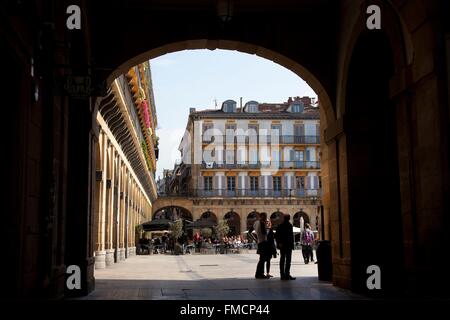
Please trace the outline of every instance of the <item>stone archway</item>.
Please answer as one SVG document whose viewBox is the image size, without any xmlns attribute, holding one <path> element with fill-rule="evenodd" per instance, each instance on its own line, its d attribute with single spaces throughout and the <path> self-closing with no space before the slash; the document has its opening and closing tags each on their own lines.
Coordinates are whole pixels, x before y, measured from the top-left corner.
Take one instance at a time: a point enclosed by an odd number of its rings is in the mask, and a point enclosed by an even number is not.
<svg viewBox="0 0 450 320">
<path fill-rule="evenodd" d="M 193 216 L 191 212 L 187 209 L 183 207 L 177 206 L 168 206 L 160 208 L 153 213 L 152 219 L 163 219 L 174 220 L 181 219 L 186 220 L 193 221 Z"/>
<path fill-rule="evenodd" d="M 308 214 L 303 211 L 296 212 L 293 218 L 293 225 L 297 227 L 300 227 L 300 218 L 303 218 L 304 223 L 309 223 L 310 225 L 310 218 Z"/>
<path fill-rule="evenodd" d="M 271 213 L 270 219 L 272 224 L 272 226 L 275 230 L 276 229 L 278 225 L 282 223 L 284 220 L 284 214 L 282 212 L 278 211 Z"/>
<path fill-rule="evenodd" d="M 200 219 L 209 220 L 213 221 L 215 225 L 216 224 L 218 223 L 218 219 L 215 213 L 208 210 L 209 211 L 204 212 L 200 217 Z"/>
<path fill-rule="evenodd" d="M 256 220 L 257 221 L 259 219 L 260 215 L 257 211 L 251 211 L 247 216 L 246 223 L 247 221 L 247 230 L 250 230 L 253 226 Z"/>
<path fill-rule="evenodd" d="M 224 219 L 227 223 L 230 229 L 229 234 L 227 235 L 234 236 L 239 236 L 240 234 L 240 227 L 241 223 L 240 221 L 240 217 L 236 212 L 232 211 L 229 212 L 224 215 Z"/>
<path fill-rule="evenodd" d="M 306 225 L 306 223 L 310 223 L 310 218 L 308 214 L 303 211 L 296 212 L 293 218 L 293 226 L 301 228 L 301 218 L 303 218 L 303 221 Z M 300 234 L 295 234 L 294 236 L 295 242 L 299 242 L 300 240 Z"/>
<path fill-rule="evenodd" d="M 109 74 L 106 82 L 109 86 L 118 76 L 127 72 L 131 67 L 148 60 L 167 54 L 185 50 L 202 49 L 215 50 L 213 49 L 234 50 L 244 53 L 253 54 L 274 62 L 298 75 L 302 79 L 311 87 L 318 96 L 321 107 L 321 126 L 327 127 L 327 124 L 336 120 L 333 104 L 329 94 L 319 79 L 315 74 L 298 62 L 280 53 L 265 47 L 248 42 L 233 40 L 218 39 L 214 40 L 208 39 L 192 39 L 194 40 L 179 41 L 170 43 L 151 49 L 129 59 L 124 63 L 119 66 Z"/>
</svg>

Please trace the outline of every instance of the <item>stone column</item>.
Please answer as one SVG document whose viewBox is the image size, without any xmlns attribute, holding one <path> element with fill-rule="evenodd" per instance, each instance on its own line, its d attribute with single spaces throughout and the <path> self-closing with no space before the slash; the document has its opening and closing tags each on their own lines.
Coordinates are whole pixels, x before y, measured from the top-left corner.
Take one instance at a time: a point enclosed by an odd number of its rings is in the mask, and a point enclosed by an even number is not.
<svg viewBox="0 0 450 320">
<path fill-rule="evenodd" d="M 134 181 L 131 182 L 130 199 L 130 210 L 129 229 L 129 234 L 128 255 L 131 256 L 133 255 L 134 239 L 134 215 L 135 217 L 134 206 Z"/>
<path fill-rule="evenodd" d="M 125 187 L 127 183 L 127 179 L 126 168 L 124 164 L 122 164 L 121 169 L 121 179 L 122 181 L 120 189 L 120 202 L 119 235 L 119 260 L 123 261 L 124 259 L 125 261 L 125 246 L 124 242 L 125 226 Z"/>
<path fill-rule="evenodd" d="M 115 151 L 113 145 L 109 145 L 109 152 L 108 176 L 107 185 L 108 194 L 107 203 L 107 210 L 106 214 L 107 218 L 106 231 L 106 245 L 105 243 L 106 251 L 106 266 L 111 266 L 114 262 L 113 234 L 113 228 L 114 218 L 113 214 L 114 210 L 114 182 L 115 160 Z"/>
<path fill-rule="evenodd" d="M 94 269 L 94 246 L 92 234 L 94 231 L 91 224 L 94 212 L 93 189 L 95 185 L 95 173 L 96 169 L 95 158 L 95 140 L 93 126 L 95 122 L 91 98 L 77 99 L 68 98 L 69 104 L 67 108 L 69 121 L 67 136 L 68 141 L 67 156 L 68 161 L 67 168 L 67 191 L 65 200 L 66 204 L 65 233 L 65 266 L 75 265 L 80 268 L 80 289 L 69 290 L 66 286 L 65 291 L 66 297 L 86 295 L 95 288 Z"/>
<path fill-rule="evenodd" d="M 133 182 L 133 201 L 132 205 L 133 209 L 132 221 L 131 230 L 131 238 L 132 240 L 130 248 L 130 252 L 132 256 L 135 255 L 136 251 L 135 240 L 136 242 L 135 235 L 135 229 L 137 218 L 136 204 L 137 202 L 137 189 L 136 182 Z"/>
<path fill-rule="evenodd" d="M 121 157 L 117 154 L 116 173 L 115 178 L 117 179 L 115 182 L 115 197 L 114 202 L 115 200 L 114 213 L 114 240 L 115 258 L 115 262 L 120 262 L 120 226 L 121 204 L 121 200 L 120 193 L 122 182 L 122 177 L 121 173 L 122 163 Z"/>
<path fill-rule="evenodd" d="M 247 210 L 244 206 L 240 211 L 240 235 L 244 235 L 244 233 L 247 229 L 247 214 L 249 214 L 245 211 Z"/>
<path fill-rule="evenodd" d="M 102 159 L 98 159 L 101 161 L 101 178 L 99 190 L 98 199 L 97 215 L 98 217 L 97 241 L 95 255 L 95 269 L 102 269 L 106 267 L 105 235 L 105 222 L 106 192 L 107 163 L 106 159 L 107 147 L 108 142 L 105 133 L 102 131 L 100 131 L 99 141 L 101 149 L 101 155 Z"/>
</svg>

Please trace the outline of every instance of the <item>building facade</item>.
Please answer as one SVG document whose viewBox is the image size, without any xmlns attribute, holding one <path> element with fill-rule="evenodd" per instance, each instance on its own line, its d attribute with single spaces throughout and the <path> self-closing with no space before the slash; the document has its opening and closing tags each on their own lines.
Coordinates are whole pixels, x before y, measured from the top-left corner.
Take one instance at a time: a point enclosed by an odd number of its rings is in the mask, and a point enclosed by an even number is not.
<svg viewBox="0 0 450 320">
<path fill-rule="evenodd" d="M 176 164 L 173 172 L 165 177 L 165 191 L 159 201 L 164 202 L 168 198 L 185 197 L 193 203 L 187 209 L 191 214 L 193 220 L 207 218 L 215 220 L 224 219 L 230 226 L 231 234 L 237 235 L 246 231 L 262 212 L 266 212 L 275 226 L 281 222 L 283 214 L 289 214 L 295 225 L 300 226 L 300 221 L 309 222 L 313 229 L 319 229 L 320 221 L 319 209 L 321 198 L 320 154 L 320 131 L 319 108 L 310 97 L 294 97 L 283 103 L 277 104 L 259 103 L 251 100 L 239 108 L 234 100 L 223 101 L 221 109 L 198 111 L 191 109 L 185 134 L 180 144 L 181 163 Z M 154 214 L 160 214 L 160 207 L 154 209 Z"/>
<path fill-rule="evenodd" d="M 94 228 L 95 268 L 103 268 L 126 259 L 136 253 L 136 242 L 139 236 L 139 230 L 138 225 L 150 218 L 152 210 L 152 205 L 157 196 L 157 189 L 155 181 L 156 162 L 158 157 L 158 139 L 155 133 L 157 121 L 152 87 L 150 65 L 146 62 L 132 68 L 124 75 L 119 76 L 110 87 L 107 96 L 100 102 L 96 119 L 100 130 L 97 154 Z"/>
</svg>

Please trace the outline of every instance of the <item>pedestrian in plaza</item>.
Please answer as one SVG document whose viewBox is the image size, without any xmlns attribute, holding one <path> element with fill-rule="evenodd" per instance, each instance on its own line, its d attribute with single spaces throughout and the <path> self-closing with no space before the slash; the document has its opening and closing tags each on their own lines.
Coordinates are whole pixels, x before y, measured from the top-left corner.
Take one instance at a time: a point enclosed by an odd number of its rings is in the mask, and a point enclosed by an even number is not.
<svg viewBox="0 0 450 320">
<path fill-rule="evenodd" d="M 310 226 L 307 222 L 305 225 L 305 230 L 302 232 L 301 237 L 302 254 L 304 259 L 304 263 L 308 265 L 309 261 L 314 262 L 313 257 L 313 252 L 312 248 L 314 240 L 314 234 L 312 230 L 311 231 Z"/>
<path fill-rule="evenodd" d="M 199 232 L 196 232 L 193 238 L 194 243 L 195 247 L 195 252 L 199 253 L 200 252 L 201 242 L 202 240 L 200 235 Z"/>
<path fill-rule="evenodd" d="M 277 246 L 280 250 L 280 270 L 281 280 L 294 280 L 297 278 L 290 276 L 290 269 L 291 265 L 292 251 L 294 248 L 294 242 L 293 227 L 289 220 L 290 220 L 290 216 L 286 214 L 282 223 L 278 227 L 276 233 L 276 240 Z"/>
<path fill-rule="evenodd" d="M 260 255 L 255 274 L 255 278 L 260 279 L 265 279 L 269 278 L 264 273 L 264 262 L 266 261 L 268 248 L 267 241 L 267 236 L 266 223 L 267 217 L 266 213 L 260 213 L 260 219 L 256 221 L 253 226 L 254 232 L 255 230 L 258 246 L 257 253 Z"/>
<path fill-rule="evenodd" d="M 161 238 L 162 243 L 162 247 L 163 253 L 166 253 L 168 245 L 168 234 L 166 231 L 163 236 Z"/>
<path fill-rule="evenodd" d="M 277 255 L 277 251 L 275 241 L 274 233 L 270 219 L 268 219 L 266 223 L 267 236 L 267 240 L 268 246 L 267 244 L 266 260 L 265 258 L 266 264 L 266 277 L 270 278 L 273 277 L 270 273 L 271 263 L 272 256 L 275 259 Z"/>
</svg>

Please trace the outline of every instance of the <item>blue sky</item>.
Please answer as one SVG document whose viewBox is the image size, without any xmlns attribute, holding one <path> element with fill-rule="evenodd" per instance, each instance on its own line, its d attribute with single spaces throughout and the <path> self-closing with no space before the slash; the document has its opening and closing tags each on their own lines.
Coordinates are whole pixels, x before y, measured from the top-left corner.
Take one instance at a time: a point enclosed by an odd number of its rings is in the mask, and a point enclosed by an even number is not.
<svg viewBox="0 0 450 320">
<path fill-rule="evenodd" d="M 161 56 L 150 61 L 152 74 L 153 86 L 158 122 L 157 134 L 160 138 L 160 150 L 156 176 L 162 176 L 163 169 L 168 168 L 172 169 L 175 160 L 180 158 L 178 147 L 185 130 L 190 107 L 200 110 L 215 107 L 215 99 L 219 108 L 224 100 L 233 99 L 239 103 L 241 96 L 244 104 L 250 100 L 272 103 L 283 102 L 287 100 L 289 96 L 306 96 L 317 97 L 313 90 L 299 77 L 289 70 L 269 60 L 253 55 L 227 50 L 186 50 Z"/>
</svg>

